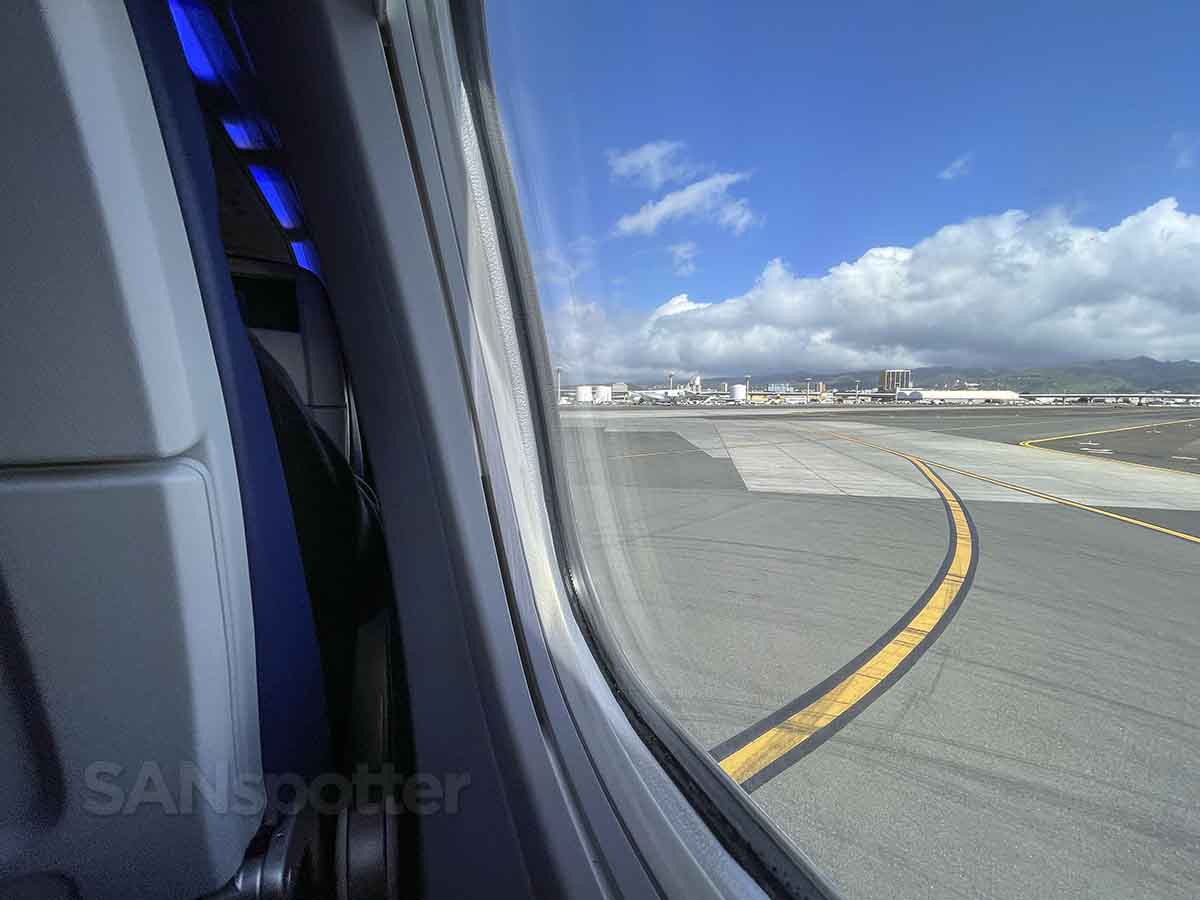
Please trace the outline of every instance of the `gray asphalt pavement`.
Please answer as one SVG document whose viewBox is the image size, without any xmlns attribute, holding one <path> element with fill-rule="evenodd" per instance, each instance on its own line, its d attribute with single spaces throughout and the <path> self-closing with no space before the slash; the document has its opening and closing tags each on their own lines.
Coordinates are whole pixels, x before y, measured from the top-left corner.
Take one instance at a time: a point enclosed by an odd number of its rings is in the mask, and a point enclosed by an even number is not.
<svg viewBox="0 0 1200 900">
<path fill-rule="evenodd" d="M 1037 446 L 1047 449 L 1084 455 L 1103 456 L 1116 460 L 1200 474 L 1200 416 L 1194 415 L 1185 418 L 1166 421 L 1154 421 L 1146 425 L 1128 426 L 1121 430 L 1097 434 L 1086 434 L 1038 441 Z"/>
<path fill-rule="evenodd" d="M 717 748 L 768 728 L 772 715 L 850 664 L 910 614 L 947 560 L 951 524 L 942 498 L 911 458 L 943 464 L 930 470 L 956 493 L 973 524 L 974 579 L 952 618 L 820 741 L 794 752 L 752 796 L 848 898 L 1027 897 L 1193 898 L 1200 894 L 1200 586 L 1200 477 L 1119 464 L 1094 454 L 1051 452 L 1018 445 L 1021 440 L 1152 424 L 1160 434 L 1136 438 L 1145 459 L 1176 455 L 1183 431 L 1160 423 L 1188 417 L 1179 411 L 1027 409 L 867 411 L 836 415 L 583 414 L 564 417 L 576 513 L 602 608 L 625 653 L 648 686 L 704 747 Z M 1132 430 L 1094 438 L 1115 448 Z"/>
</svg>

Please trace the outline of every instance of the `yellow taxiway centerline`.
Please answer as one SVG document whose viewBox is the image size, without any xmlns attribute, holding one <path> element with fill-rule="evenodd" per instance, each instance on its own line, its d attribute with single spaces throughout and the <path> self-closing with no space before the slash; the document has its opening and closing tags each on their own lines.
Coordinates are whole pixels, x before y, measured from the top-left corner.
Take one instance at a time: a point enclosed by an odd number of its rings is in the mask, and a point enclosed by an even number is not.
<svg viewBox="0 0 1200 900">
<path fill-rule="evenodd" d="M 1047 442 L 1074 438 L 1085 437 L 1165 426 L 1198 422 L 1200 417 L 1193 417 L 1188 419 L 1153 422 L 1093 431 L 1052 436 L 1025 440 L 1020 442 L 1020 446 L 1032 446 Z"/>
<path fill-rule="evenodd" d="M 918 460 L 929 466 L 958 474 L 1041 499 L 1084 511 L 1190 542 L 1200 544 L 1200 536 L 1176 530 L 1048 493 L 984 475 L 941 462 L 916 457 L 840 433 L 838 436 L 856 443 L 898 455 L 910 460 Z M 1179 420 L 1178 422 L 1161 424 L 1179 424 L 1183 422 L 1200 420 Z M 1131 426 L 1135 428 L 1148 426 Z"/>
<path fill-rule="evenodd" d="M 952 551 L 949 563 L 929 593 L 929 598 L 896 635 L 870 658 L 824 693 L 778 724 L 773 725 L 718 760 L 723 770 L 743 786 L 780 759 L 828 731 L 839 719 L 863 704 L 882 682 L 929 640 L 933 631 L 962 593 L 971 564 L 978 554 L 975 537 L 961 504 L 953 490 L 934 472 L 936 468 L 1200 545 L 1200 536 L 1194 535 L 946 464 L 916 456 L 835 431 L 834 436 L 906 459 L 920 470 L 939 493 L 950 515 Z M 1116 430 L 1154 427 L 1141 425 Z M 1200 420 L 1178 420 L 1167 425 Z M 1063 437 L 1084 437 L 1080 434 Z"/>
<path fill-rule="evenodd" d="M 826 729 L 861 702 L 922 645 L 931 639 L 931 634 L 963 590 L 968 572 L 976 554 L 975 539 L 962 506 L 949 486 L 920 459 L 888 450 L 910 460 L 937 490 L 949 513 L 953 551 L 949 563 L 930 592 L 928 599 L 896 635 L 864 663 L 805 707 L 722 758 L 718 763 L 740 785 Z"/>
<path fill-rule="evenodd" d="M 1110 429 L 1029 439 L 1019 442 L 1020 446 L 1032 449 L 1076 455 L 1081 455 L 1072 451 L 1041 445 L 1049 442 L 1129 431 L 1200 422 L 1200 418 L 1189 418 L 1189 419 L 1155 422 Z M 1200 472 L 1195 472 L 1146 464 L 1127 460 L 1103 457 L 1106 461 L 1135 467 L 1191 476 L 1198 476 Z"/>
</svg>

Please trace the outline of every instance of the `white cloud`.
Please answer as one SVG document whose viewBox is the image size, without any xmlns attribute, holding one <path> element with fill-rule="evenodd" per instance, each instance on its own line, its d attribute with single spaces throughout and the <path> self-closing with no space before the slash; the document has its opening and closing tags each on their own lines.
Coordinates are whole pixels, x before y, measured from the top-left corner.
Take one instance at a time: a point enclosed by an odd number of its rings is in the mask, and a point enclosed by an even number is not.
<svg viewBox="0 0 1200 900">
<path fill-rule="evenodd" d="M 581 237 L 564 246 L 550 246 L 534 256 L 539 278 L 552 285 L 572 287 L 578 278 L 594 267 L 594 241 L 588 237 Z"/>
<path fill-rule="evenodd" d="M 953 181 L 970 173 L 973 160 L 973 153 L 967 153 L 957 158 L 938 173 L 937 177 L 942 180 L 949 181 Z"/>
<path fill-rule="evenodd" d="M 668 182 L 686 179 L 699 172 L 699 167 L 685 159 L 683 155 L 685 144 L 678 141 L 658 140 L 625 152 L 609 151 L 608 158 L 610 172 L 614 178 L 629 178 L 640 182 L 652 190 L 656 190 Z"/>
<path fill-rule="evenodd" d="M 655 309 L 648 317 L 647 323 L 651 323 L 662 318 L 680 314 L 686 312 L 710 307 L 712 304 L 691 301 L 687 294 L 683 293 L 673 297 Z"/>
<path fill-rule="evenodd" d="M 717 220 L 720 225 L 730 228 L 737 234 L 741 234 L 752 225 L 757 223 L 759 219 L 751 210 L 747 201 L 743 198 L 738 198 L 721 205 L 717 212 Z"/>
<path fill-rule="evenodd" d="M 744 199 L 729 197 L 729 190 L 732 186 L 749 178 L 749 172 L 715 174 L 667 194 L 660 199 L 646 204 L 636 212 L 621 217 L 616 224 L 617 235 L 652 234 L 664 223 L 684 218 L 712 221 L 739 234 L 759 220 Z"/>
<path fill-rule="evenodd" d="M 1173 133 L 1167 148 L 1172 152 L 1175 169 L 1189 169 L 1194 167 L 1197 157 L 1200 152 L 1200 135 L 1184 132 Z"/>
<path fill-rule="evenodd" d="M 671 245 L 667 249 L 671 256 L 675 275 L 686 276 L 693 274 L 696 269 L 695 260 L 698 254 L 696 242 L 688 241 Z"/>
<path fill-rule="evenodd" d="M 1027 365 L 1140 355 L 1171 359 L 1200 357 L 1200 216 L 1182 212 L 1173 198 L 1166 198 L 1106 229 L 1080 226 L 1058 209 L 1032 215 L 1016 210 L 948 225 L 911 247 L 877 247 L 814 278 L 796 274 L 782 259 L 771 260 L 746 293 L 718 302 L 697 302 L 684 295 L 675 296 L 648 315 L 615 314 L 599 302 L 563 304 L 547 316 L 553 352 L 581 378 L 652 377 L 666 369 L 711 374 L 738 372 L 836 371 L 899 365 Z"/>
</svg>

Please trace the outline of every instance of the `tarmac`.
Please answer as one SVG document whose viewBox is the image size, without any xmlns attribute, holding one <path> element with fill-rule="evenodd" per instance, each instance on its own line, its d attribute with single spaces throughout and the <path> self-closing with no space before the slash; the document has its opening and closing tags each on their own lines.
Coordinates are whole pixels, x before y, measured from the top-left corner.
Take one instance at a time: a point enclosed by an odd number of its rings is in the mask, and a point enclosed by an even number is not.
<svg viewBox="0 0 1200 900">
<path fill-rule="evenodd" d="M 566 411 L 562 417 L 574 511 L 603 614 L 622 652 L 656 698 L 848 898 L 1196 897 L 1200 890 L 1200 605 L 1200 478 L 1190 472 L 1200 436 L 1200 417 L 1178 409 L 1000 407 L 775 411 L 682 409 Z"/>
</svg>

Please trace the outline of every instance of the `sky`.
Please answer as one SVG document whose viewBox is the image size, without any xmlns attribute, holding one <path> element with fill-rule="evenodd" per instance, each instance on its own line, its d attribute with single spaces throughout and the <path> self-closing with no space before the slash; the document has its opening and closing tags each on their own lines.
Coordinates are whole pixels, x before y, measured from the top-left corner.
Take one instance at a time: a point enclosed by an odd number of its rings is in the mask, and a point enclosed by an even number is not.
<svg viewBox="0 0 1200 900">
<path fill-rule="evenodd" d="M 705 3 L 493 3 L 487 9 L 494 76 L 554 361 L 569 372 L 563 382 L 615 379 L 662 380 L 667 369 L 679 374 L 825 373 L 892 366 L 950 365 L 1008 367 L 1147 355 L 1162 359 L 1200 359 L 1200 4 L 1180 3 Z"/>
</svg>

